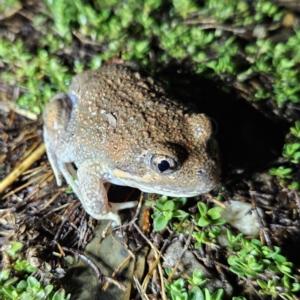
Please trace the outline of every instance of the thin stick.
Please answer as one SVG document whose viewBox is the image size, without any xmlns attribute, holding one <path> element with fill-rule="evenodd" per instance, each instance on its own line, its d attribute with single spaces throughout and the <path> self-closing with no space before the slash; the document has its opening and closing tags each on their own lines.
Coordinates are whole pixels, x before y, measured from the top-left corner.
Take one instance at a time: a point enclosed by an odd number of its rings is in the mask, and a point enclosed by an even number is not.
<svg viewBox="0 0 300 300">
<path fill-rule="evenodd" d="M 165 293 L 163 277 L 161 264 L 160 263 L 160 258 L 163 257 L 162 252 L 159 252 L 152 242 L 145 236 L 137 224 L 134 222 L 133 224 L 135 228 L 142 236 L 144 238 L 154 251 L 154 254 L 156 259 L 151 268 L 148 272 L 142 284 L 143 290 L 144 292 L 146 289 L 146 287 L 150 279 L 150 277 L 156 267 L 158 266 L 160 276 L 161 284 L 162 289 L 161 290 L 162 294 L 161 295 L 163 300 L 165 300 L 167 299 Z"/>
<path fill-rule="evenodd" d="M 214 198 L 211 194 L 207 194 L 211 202 L 215 203 L 216 205 L 220 206 L 225 209 L 226 209 L 226 205 L 223 203 Z"/>
<path fill-rule="evenodd" d="M 182 249 L 182 253 L 181 253 L 179 258 L 177 262 L 173 268 L 172 271 L 167 280 L 168 284 L 171 281 L 178 267 L 181 262 L 184 255 L 184 254 L 188 248 L 190 244 L 193 230 L 194 230 L 194 226 L 192 223 L 192 228 L 189 235 L 188 240 L 187 240 L 183 250 Z"/>
<path fill-rule="evenodd" d="M 147 295 L 143 290 L 141 285 L 137 278 L 134 275 L 133 278 L 136 285 L 138 291 L 142 299 L 143 300 L 149 300 L 148 296 Z"/>
<path fill-rule="evenodd" d="M 103 279 L 112 283 L 118 287 L 120 289 L 124 291 L 126 290 L 126 286 L 115 280 L 110 277 L 106 276 L 101 273 L 99 269 L 92 260 L 85 256 L 86 255 L 81 254 L 75 250 L 70 248 L 62 247 L 62 249 L 66 252 L 70 252 L 75 255 L 77 256 L 88 264 L 95 272 L 98 280 L 101 282 Z"/>
<path fill-rule="evenodd" d="M 27 149 L 23 155 L 24 159 L 25 158 L 33 152 L 39 145 L 40 144 L 40 140 L 36 140 L 28 150 Z M 27 140 L 31 138 L 32 137 L 28 137 L 27 135 L 26 140 Z M 36 137 L 36 134 L 33 136 Z"/>
<path fill-rule="evenodd" d="M 52 204 L 52 202 L 54 202 L 58 196 L 63 192 L 59 191 L 54 195 L 53 195 L 51 199 L 48 201 L 46 203 L 39 211 L 40 212 L 42 211 Z"/>
<path fill-rule="evenodd" d="M 47 213 L 44 217 L 45 218 L 52 214 L 54 212 L 58 212 L 56 211 L 62 210 L 66 208 L 67 208 L 73 204 L 71 203 L 67 203 L 65 204 L 53 209 Z M 78 204 L 79 207 L 80 203 L 80 201 Z"/>
<path fill-rule="evenodd" d="M 55 241 L 57 242 L 58 239 L 64 225 L 69 219 L 70 217 L 73 213 L 81 204 L 79 201 L 73 201 L 72 203 L 67 205 L 68 207 L 68 209 L 66 209 L 62 217 L 62 220 L 59 229 L 58 229 L 56 234 L 54 238 Z M 57 210 L 57 208 L 51 211 L 52 212 L 53 212 Z M 65 203 L 65 205 L 58 207 L 60 208 L 66 205 Z"/>
<path fill-rule="evenodd" d="M 111 276 L 113 279 L 117 274 L 118 273 L 119 273 L 121 269 L 125 266 L 127 262 L 129 262 L 132 257 L 131 255 L 128 255 L 114 271 Z M 109 284 L 109 282 L 106 282 L 104 286 L 102 288 L 103 292 L 104 291 L 108 288 Z M 134 249 L 134 253 L 138 252 L 142 247 L 136 247 L 138 248 Z"/>
</svg>

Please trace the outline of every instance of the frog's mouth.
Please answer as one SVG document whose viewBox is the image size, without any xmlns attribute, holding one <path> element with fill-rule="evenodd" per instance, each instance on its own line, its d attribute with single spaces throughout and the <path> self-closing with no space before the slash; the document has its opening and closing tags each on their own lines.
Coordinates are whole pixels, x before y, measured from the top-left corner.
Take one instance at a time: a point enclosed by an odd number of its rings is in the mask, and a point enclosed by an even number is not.
<svg viewBox="0 0 300 300">
<path fill-rule="evenodd" d="M 141 177 L 119 169 L 113 170 L 113 176 L 117 179 L 110 182 L 120 185 L 124 185 L 140 189 L 141 191 L 149 193 L 161 194 L 166 195 L 172 197 L 192 197 L 208 192 L 217 184 L 213 181 L 209 182 L 205 181 L 202 182 L 200 181 L 195 184 L 187 185 L 189 184 L 181 184 L 174 179 L 169 178 L 168 183 L 165 179 L 167 178 L 157 178 L 157 180 L 153 180 L 153 174 L 148 174 Z"/>
</svg>

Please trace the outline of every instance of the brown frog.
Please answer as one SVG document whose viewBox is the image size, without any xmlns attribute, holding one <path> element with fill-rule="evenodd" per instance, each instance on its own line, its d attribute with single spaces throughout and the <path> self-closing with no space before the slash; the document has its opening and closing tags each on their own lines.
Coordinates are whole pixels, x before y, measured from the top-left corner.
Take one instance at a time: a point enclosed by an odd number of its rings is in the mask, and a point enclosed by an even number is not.
<svg viewBox="0 0 300 300">
<path fill-rule="evenodd" d="M 88 214 L 97 219 L 112 219 L 119 225 L 120 220 L 117 210 L 135 206 L 137 202 L 117 203 L 108 202 L 106 190 L 103 183 L 107 182 L 134 187 L 146 192 L 162 194 L 175 197 L 192 197 L 209 191 L 218 183 L 220 172 L 218 149 L 212 134 L 212 126 L 209 118 L 202 114 L 168 96 L 160 84 L 141 72 L 134 64 L 126 62 L 120 62 L 105 66 L 93 71 L 88 71 L 74 77 L 69 89 L 68 95 L 61 93 L 53 97 L 47 105 L 43 114 L 44 126 L 44 137 L 48 157 L 56 178 L 57 184 L 61 185 L 63 176 L 77 195 Z M 73 164 L 77 167 L 75 171 Z"/>
</svg>

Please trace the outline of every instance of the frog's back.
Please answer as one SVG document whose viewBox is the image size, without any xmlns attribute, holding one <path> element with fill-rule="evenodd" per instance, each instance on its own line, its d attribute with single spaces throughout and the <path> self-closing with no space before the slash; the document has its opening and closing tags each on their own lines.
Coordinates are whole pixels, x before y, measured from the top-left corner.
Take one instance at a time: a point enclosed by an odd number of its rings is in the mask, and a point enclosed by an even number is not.
<svg viewBox="0 0 300 300">
<path fill-rule="evenodd" d="M 117 111 L 119 115 L 125 116 L 136 115 L 152 116 L 158 119 L 168 113 L 168 118 L 178 118 L 178 114 L 182 115 L 188 108 L 168 97 L 164 89 L 159 83 L 148 76 L 142 75 L 140 71 L 133 69 L 129 66 L 115 64 L 102 67 L 95 71 L 89 71 L 74 77 L 70 90 L 78 95 L 82 105 L 86 105 L 89 109 L 89 105 L 95 104 L 97 107 L 110 112 Z M 84 113 L 90 114 L 90 110 Z M 144 120 L 147 124 L 147 119 Z"/>
<path fill-rule="evenodd" d="M 76 94 L 79 101 L 78 111 L 77 130 L 76 134 L 78 147 L 83 148 L 79 151 L 89 156 L 94 154 L 106 156 L 109 153 L 115 153 L 133 145 L 138 145 L 142 148 L 147 148 L 156 143 L 168 141 L 176 142 L 182 129 L 182 119 L 184 114 L 190 110 L 190 109 L 168 97 L 161 85 L 148 76 L 143 76 L 139 71 L 135 70 L 128 66 L 120 65 L 116 64 L 102 67 L 95 71 L 89 71 L 75 77 L 70 88 L 70 93 Z"/>
</svg>

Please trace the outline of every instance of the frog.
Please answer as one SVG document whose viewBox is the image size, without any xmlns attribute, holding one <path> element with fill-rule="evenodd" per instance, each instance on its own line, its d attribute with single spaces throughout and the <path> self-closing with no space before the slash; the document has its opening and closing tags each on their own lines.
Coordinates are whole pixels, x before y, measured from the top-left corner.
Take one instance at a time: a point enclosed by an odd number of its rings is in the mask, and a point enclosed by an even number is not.
<svg viewBox="0 0 300 300">
<path fill-rule="evenodd" d="M 69 184 L 81 202 L 82 206 L 89 215 L 98 220 L 112 220 L 117 225 L 122 223 L 118 211 L 136 206 L 138 201 L 119 203 L 109 202 L 105 183 L 109 182 L 117 185 L 133 187 L 147 193 L 160 194 L 172 197 L 192 197 L 209 192 L 220 182 L 220 156 L 211 119 L 191 106 L 169 95 L 161 81 L 154 79 L 136 65 L 127 61 L 120 60 L 103 66 L 95 70 L 89 70 L 75 76 L 70 85 L 67 93 L 59 93 L 50 99 L 43 112 L 43 136 L 49 162 L 53 170 L 57 185 L 61 187 L 63 179 Z"/>
</svg>

